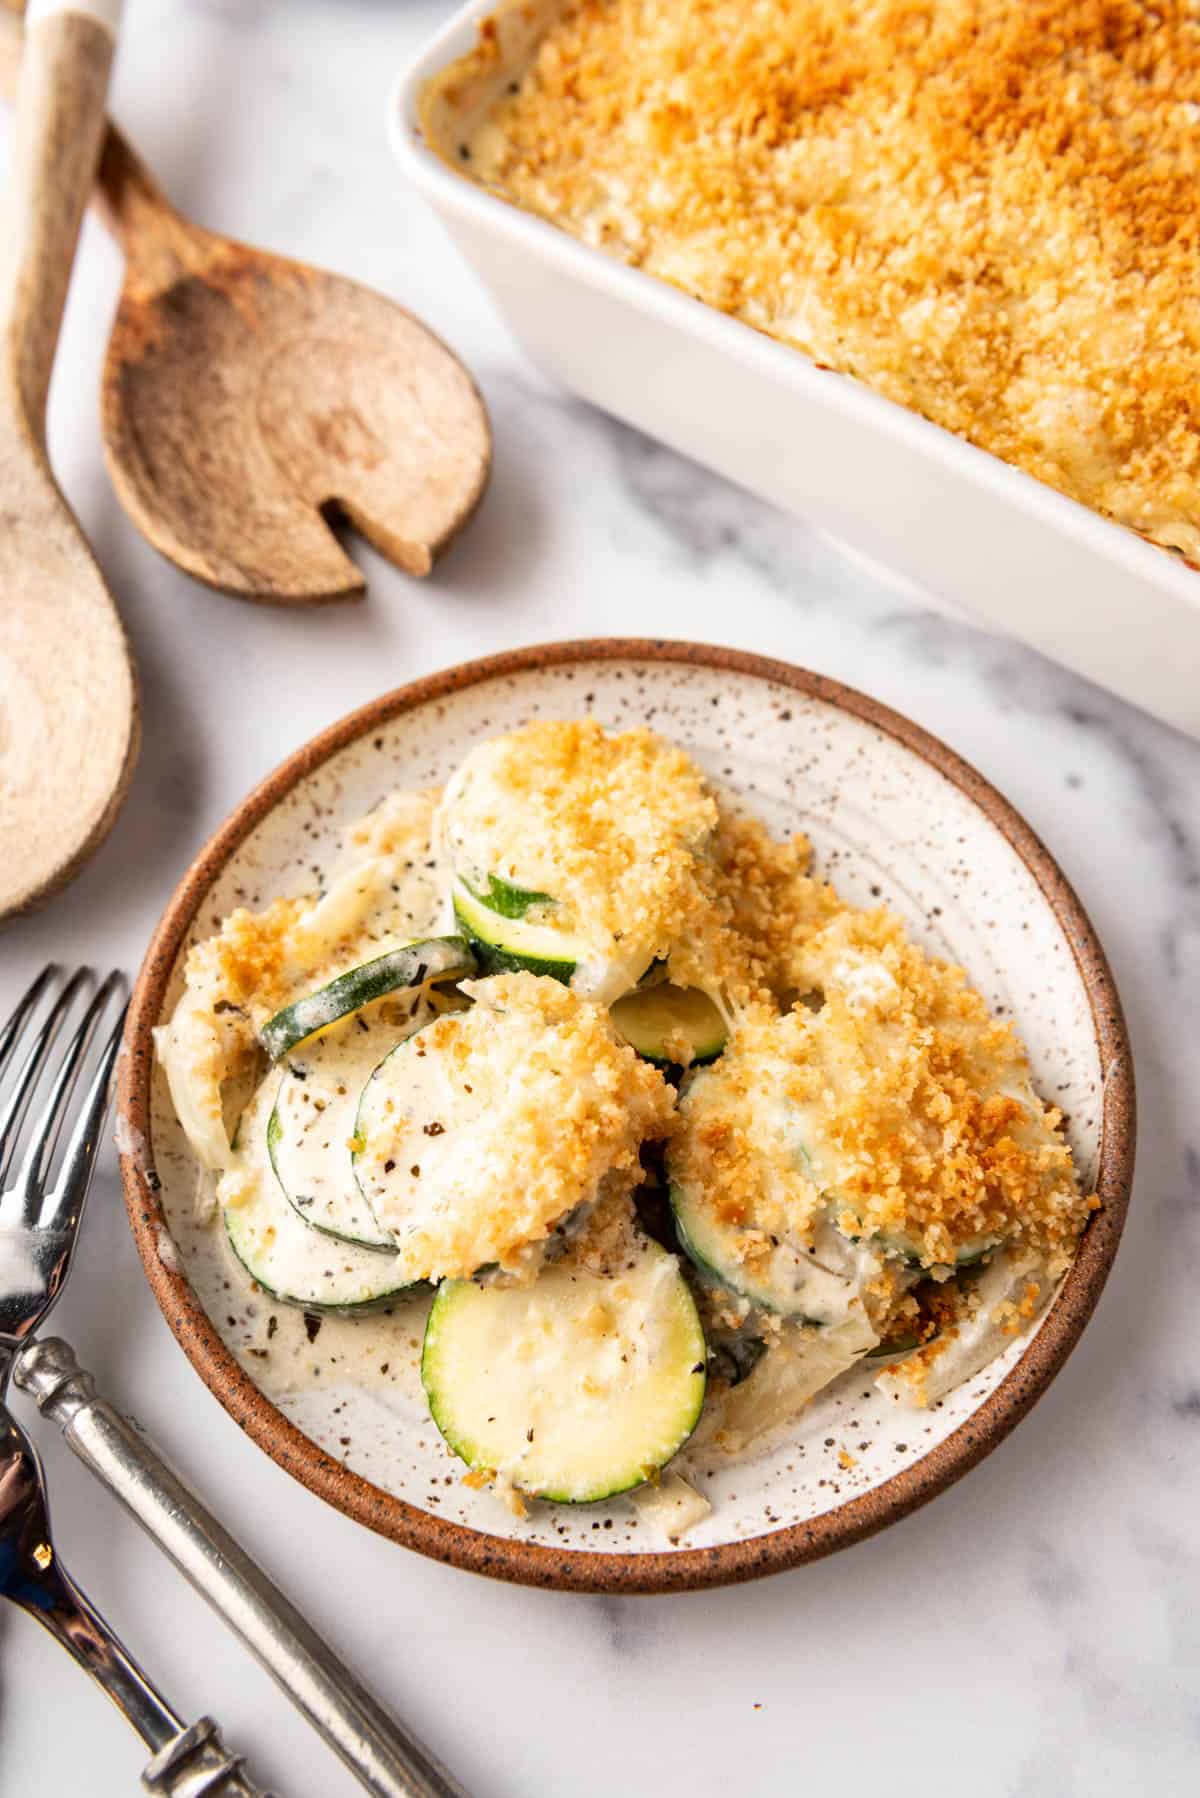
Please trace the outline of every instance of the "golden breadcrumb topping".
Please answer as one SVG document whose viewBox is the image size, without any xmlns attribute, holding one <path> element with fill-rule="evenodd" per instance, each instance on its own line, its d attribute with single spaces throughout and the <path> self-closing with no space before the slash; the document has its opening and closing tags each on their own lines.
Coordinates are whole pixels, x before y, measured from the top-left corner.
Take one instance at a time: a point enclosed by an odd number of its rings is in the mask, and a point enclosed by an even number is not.
<svg viewBox="0 0 1200 1798">
<path fill-rule="evenodd" d="M 547 1237 L 579 1206 L 625 1199 L 642 1179 L 640 1152 L 643 1142 L 665 1136 L 674 1121 L 674 1094 L 661 1075 L 618 1037 L 605 1011 L 554 980 L 520 972 L 462 984 L 475 1003 L 468 1012 L 440 1017 L 402 1045 L 381 1067 L 363 1098 L 356 1170 L 380 1226 L 394 1235 L 403 1270 L 412 1279 L 468 1277 L 490 1263 L 525 1279 L 535 1275 Z"/>
<path fill-rule="evenodd" d="M 240 906 L 226 917 L 216 935 L 193 946 L 185 964 L 185 983 L 194 991 L 205 993 L 222 1015 L 244 1010 L 256 1029 L 282 1007 L 379 950 L 380 942 L 425 933 L 436 921 L 440 899 L 431 844 L 436 791 L 392 794 L 345 832 L 344 847 L 323 894 L 277 900 L 257 913 Z"/>
<path fill-rule="evenodd" d="M 702 876 L 711 902 L 706 914 L 696 925 L 691 941 L 680 946 L 670 960 L 672 975 L 681 984 L 717 990 L 735 1010 L 758 1004 L 786 1008 L 813 983 L 798 967 L 804 944 L 842 905 L 830 886 L 811 877 L 812 845 L 801 833 L 784 842 L 775 841 L 758 820 L 723 808 Z"/>
<path fill-rule="evenodd" d="M 572 0 L 548 31 L 519 90 L 502 96 L 455 166 L 578 236 L 846 373 L 1158 542 L 1200 560 L 1200 12 L 1186 0 L 631 0 Z M 497 60 L 497 33 L 488 21 L 465 72 Z"/>
<path fill-rule="evenodd" d="M 1019 1249 L 997 1252 L 979 1276 L 968 1282 L 949 1282 L 937 1289 L 928 1284 L 921 1290 L 923 1326 L 919 1334 L 921 1347 L 886 1370 L 879 1383 L 883 1391 L 921 1409 L 978 1372 L 1028 1329 L 1048 1303 L 1056 1278 L 1034 1252 Z"/>
<path fill-rule="evenodd" d="M 782 1018 L 751 1014 L 741 1019 L 723 1059 L 697 1077 L 680 1104 L 681 1128 L 672 1148 L 673 1178 L 706 1198 L 727 1222 L 810 1242 L 828 1206 L 845 1235 L 875 1239 L 918 1256 L 926 1266 L 953 1264 L 957 1253 L 979 1242 L 1020 1242 L 1038 1250 L 1058 1272 L 1065 1267 L 1089 1210 L 1078 1192 L 1058 1113 L 1042 1106 L 1031 1089 L 1025 1053 L 1009 1025 L 990 1019 L 984 1000 L 967 986 L 962 971 L 928 957 L 906 938 L 897 919 L 882 911 L 841 913 L 809 942 L 808 966 L 821 976 L 823 1002 L 816 1012 L 801 1006 Z"/>
<path fill-rule="evenodd" d="M 223 1168 L 230 1156 L 224 1118 L 223 1087 L 254 1072 L 260 1058 L 259 1030 L 277 1011 L 393 942 L 430 933 L 442 908 L 431 835 L 436 792 L 393 794 L 346 832 L 342 851 L 323 894 L 277 900 L 257 913 L 240 906 L 225 918 L 217 934 L 191 947 L 185 961 L 184 990 L 169 1023 L 155 1030 L 156 1052 L 165 1069 L 176 1110 L 198 1155 L 209 1168 Z"/>
<path fill-rule="evenodd" d="M 296 974 L 290 939 L 296 922 L 314 901 L 303 899 L 282 899 L 256 913 L 240 907 L 224 920 L 218 934 L 194 946 L 187 957 L 186 978 L 189 986 L 212 994 L 213 1003 L 225 1013 L 239 1009 L 264 1021 L 293 997 Z"/>
<path fill-rule="evenodd" d="M 606 1184 L 604 1195 L 591 1210 L 579 1232 L 572 1239 L 563 1256 L 564 1265 L 599 1277 L 614 1278 L 633 1269 L 644 1252 L 645 1240 L 637 1222 L 635 1208 L 630 1204 L 628 1183 L 622 1183 L 616 1190 Z M 673 1114 L 666 1127 L 674 1127 Z M 603 1319 L 597 1318 L 595 1322 L 602 1325 Z"/>
<path fill-rule="evenodd" d="M 646 729 L 609 735 L 593 720 L 537 723 L 477 747 L 448 787 L 435 823 L 436 793 L 391 794 L 350 830 L 320 894 L 231 913 L 215 936 L 191 949 L 177 1011 L 155 1037 L 182 1127 L 202 1163 L 224 1173 L 218 1199 L 235 1206 L 257 1190 L 250 1173 L 232 1161 L 225 1119 L 229 1084 L 260 1066 L 259 1029 L 276 1010 L 395 941 L 432 932 L 451 876 L 502 880 L 548 896 L 527 914 L 536 923 L 557 915 L 647 989 L 624 999 L 662 1023 L 656 1046 L 686 1065 L 693 1048 L 675 987 L 707 993 L 729 1031 L 725 1053 L 687 1079 L 679 1103 L 658 1069 L 638 1057 L 605 1007 L 560 982 L 522 972 L 462 983 L 454 995 L 424 1001 L 430 1020 L 375 1067 L 362 1093 L 346 1161 L 411 1281 L 499 1272 L 509 1282 L 531 1282 L 551 1259 L 613 1279 L 614 1298 L 642 1246 L 633 1200 L 645 1145 L 669 1139 L 666 1174 L 718 1237 L 722 1274 L 705 1274 L 699 1299 L 723 1396 L 710 1430 L 718 1446 L 745 1444 L 880 1344 L 885 1391 L 925 1405 L 974 1374 L 1041 1313 L 1097 1200 L 1081 1197 L 1058 1113 L 1036 1098 L 1023 1046 L 957 969 L 920 951 L 888 910 L 858 911 L 812 874 L 808 840 L 775 841 L 758 821 L 718 804 L 693 761 Z M 803 1247 L 822 1276 L 808 1271 L 817 1321 L 781 1318 L 765 1301 Z"/>
<path fill-rule="evenodd" d="M 434 811 L 441 797 L 441 789 L 435 787 L 415 790 L 396 789 L 388 793 L 364 816 L 347 827 L 343 835 L 343 852 L 338 867 L 352 866 L 365 858 L 382 856 L 401 859 L 402 866 L 410 870 L 422 865 L 433 872 L 431 843 Z"/>
<path fill-rule="evenodd" d="M 477 747 L 448 786 L 440 818 L 443 837 L 456 869 L 471 884 L 495 876 L 554 900 L 556 919 L 606 951 L 634 932 L 645 961 L 665 955 L 702 911 L 706 899 L 698 874 L 698 858 L 717 821 L 717 806 L 698 768 L 685 753 L 645 728 L 610 734 L 591 718 L 573 721 L 537 721 Z"/>
<path fill-rule="evenodd" d="M 224 1109 L 229 1086 L 252 1079 L 261 1059 L 257 1028 L 291 994 L 287 978 L 289 931 L 306 904 L 303 900 L 280 900 L 258 915 L 241 908 L 226 919 L 219 934 L 192 947 L 185 962 L 185 984 L 169 1022 L 154 1029 L 155 1052 L 166 1075 L 175 1110 L 195 1153 L 206 1168 L 218 1170 L 226 1166 L 231 1152 Z"/>
</svg>

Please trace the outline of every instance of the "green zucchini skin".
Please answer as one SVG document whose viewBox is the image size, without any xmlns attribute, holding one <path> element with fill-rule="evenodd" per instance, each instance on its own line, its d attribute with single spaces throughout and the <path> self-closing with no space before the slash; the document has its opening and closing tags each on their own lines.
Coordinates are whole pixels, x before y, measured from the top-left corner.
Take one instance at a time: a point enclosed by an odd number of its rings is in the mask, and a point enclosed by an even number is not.
<svg viewBox="0 0 1200 1798">
<path fill-rule="evenodd" d="M 279 1302 L 313 1312 L 362 1315 L 412 1295 L 421 1288 L 398 1278 L 394 1271 L 395 1257 L 355 1244 L 338 1241 L 314 1228 L 290 1205 L 270 1166 L 266 1142 L 267 1124 L 274 1107 L 279 1077 L 271 1074 L 244 1112 L 237 1131 L 237 1156 L 255 1177 L 252 1193 L 240 1204 L 224 1206 L 223 1225 L 231 1252 L 257 1286 Z"/>
<path fill-rule="evenodd" d="M 396 948 L 344 972 L 329 983 L 279 1011 L 260 1030 L 260 1040 L 269 1058 L 275 1063 L 334 1024 L 378 1000 L 396 992 L 417 989 L 436 979 L 464 978 L 476 972 L 476 961 L 466 940 L 459 935 L 419 940 Z"/>
<path fill-rule="evenodd" d="M 901 1361 L 919 1349 L 928 1345 L 920 1337 L 912 1334 L 893 1337 L 880 1341 L 875 1348 L 867 1351 L 863 1358 L 864 1362 L 876 1367 Z"/>
<path fill-rule="evenodd" d="M 477 1472 L 499 1473 L 521 1492 L 557 1503 L 590 1504 L 632 1490 L 668 1463 L 691 1435 L 700 1417 L 706 1387 L 707 1349 L 693 1298 L 673 1256 L 644 1240 L 637 1261 L 612 1279 L 561 1263 L 544 1270 L 528 1288 L 483 1286 L 473 1281 L 446 1281 L 439 1287 L 425 1330 L 421 1374 L 434 1422 L 452 1450 Z M 612 1383 L 589 1395 L 589 1353 Z M 597 1308 L 605 1310 L 608 1322 L 596 1329 Z M 618 1283 L 625 1289 L 621 1300 L 611 1295 Z"/>
<path fill-rule="evenodd" d="M 554 979 L 565 985 L 570 985 L 577 963 L 569 961 L 555 961 L 512 953 L 474 937 L 471 944 L 482 976 L 519 972 L 528 972 Z M 460 914 L 458 921 L 467 928 Z"/>
<path fill-rule="evenodd" d="M 668 1191 L 679 1246 L 701 1273 L 759 1308 L 818 1328 L 844 1322 L 856 1298 L 855 1283 L 785 1243 L 777 1245 L 768 1270 L 758 1274 L 748 1273 L 737 1253 L 737 1231 L 704 1214 L 704 1207 L 675 1182 L 669 1182 Z"/>
<path fill-rule="evenodd" d="M 615 1026 L 641 1057 L 662 1070 L 706 1065 L 720 1057 L 728 1037 L 725 1023 L 712 1000 L 698 989 L 678 987 L 662 981 L 645 985 L 615 1001 L 609 1011 Z M 683 1036 L 691 1053 L 684 1063 L 669 1052 L 668 1045 L 675 1036 Z"/>
<path fill-rule="evenodd" d="M 869 1239 L 881 1254 L 890 1259 L 899 1261 L 912 1272 L 928 1272 L 928 1265 L 912 1243 L 903 1238 L 877 1235 Z M 993 1252 L 1003 1246 L 999 1239 L 990 1238 L 985 1240 L 977 1239 L 962 1246 L 957 1253 L 953 1265 L 956 1272 L 965 1272 L 981 1267 Z M 857 1242 L 860 1238 L 848 1235 L 847 1240 Z"/>
<path fill-rule="evenodd" d="M 524 918 L 528 911 L 537 906 L 553 906 L 555 902 L 550 895 L 521 887 L 491 873 L 488 877 L 488 887 L 486 892 L 481 892 L 463 879 L 462 883 L 480 903 L 502 918 L 511 919 Z"/>
<path fill-rule="evenodd" d="M 456 921 L 468 941 L 481 972 L 486 975 L 511 972 L 530 972 L 570 984 L 580 960 L 586 955 L 586 945 L 548 924 L 529 924 L 523 916 L 501 914 L 482 900 L 459 879 L 452 888 L 452 901 Z"/>
<path fill-rule="evenodd" d="M 417 1285 L 383 1279 L 357 1281 L 344 1264 L 329 1268 L 331 1250 L 335 1255 L 338 1247 L 327 1237 L 320 1268 L 314 1258 L 310 1278 L 299 1280 L 273 1273 L 275 1261 L 262 1253 L 261 1241 L 239 1214 L 245 1207 L 225 1211 L 225 1230 L 231 1251 L 253 1282 L 278 1303 L 322 1314 L 365 1316 L 428 1289 Z M 307 1229 L 280 1194 L 280 1206 L 299 1230 Z M 367 1248 L 356 1251 L 378 1263 L 383 1258 Z M 356 1245 L 342 1244 L 344 1250 L 353 1251 Z"/>
<path fill-rule="evenodd" d="M 351 1150 L 361 1093 L 378 1064 L 417 1028 L 419 1017 L 395 1028 L 360 1015 L 352 1028 L 311 1040 L 284 1059 L 276 1101 L 267 1126 L 267 1148 L 280 1189 L 307 1225 L 336 1239 L 383 1252 L 395 1252 L 395 1242 L 378 1224 L 355 1176 Z"/>
<path fill-rule="evenodd" d="M 728 1331 L 710 1339 L 710 1367 L 712 1372 L 731 1388 L 741 1384 L 749 1378 L 769 1347 L 763 1338 L 748 1333 Z"/>
</svg>

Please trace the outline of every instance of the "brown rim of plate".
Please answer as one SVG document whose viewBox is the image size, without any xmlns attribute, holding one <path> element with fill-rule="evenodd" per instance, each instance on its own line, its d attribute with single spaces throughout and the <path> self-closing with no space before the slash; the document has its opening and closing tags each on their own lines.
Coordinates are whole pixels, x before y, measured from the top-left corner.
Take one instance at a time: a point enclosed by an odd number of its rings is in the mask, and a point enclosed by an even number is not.
<svg viewBox="0 0 1200 1798">
<path fill-rule="evenodd" d="M 857 1542 L 916 1509 L 971 1469 L 1001 1441 L 1041 1396 L 1071 1351 L 1100 1296 L 1119 1243 L 1131 1190 L 1135 1141 L 1135 1094 L 1132 1061 L 1121 1005 L 1103 950 L 1075 892 L 1039 838 L 988 781 L 941 742 L 890 709 L 836 681 L 757 654 L 684 642 L 614 638 L 537 645 L 464 663 L 412 682 L 356 710 L 297 750 L 249 794 L 203 848 L 177 887 L 154 934 L 132 995 L 118 1090 L 119 1140 L 131 1145 L 120 1156 L 127 1211 L 146 1275 L 164 1316 L 197 1372 L 241 1428 L 285 1470 L 345 1514 L 407 1547 L 465 1570 L 539 1587 L 624 1594 L 675 1592 L 746 1580 L 796 1566 Z M 476 684 L 536 669 L 592 661 L 633 661 L 702 666 L 767 680 L 841 709 L 890 735 L 915 752 L 974 800 L 1028 868 L 1068 939 L 1089 998 L 1103 1079 L 1103 1105 L 1096 1191 L 1101 1203 L 1047 1317 L 1015 1367 L 961 1426 L 912 1466 L 818 1518 L 739 1542 L 642 1554 L 569 1551 L 499 1537 L 431 1515 L 345 1468 L 294 1426 L 255 1386 L 219 1337 L 182 1272 L 165 1264 L 158 1253 L 159 1232 L 167 1227 L 153 1167 L 150 1107 L 152 1038 L 179 949 L 206 894 L 229 857 L 290 790 L 337 752 L 385 722 Z"/>
</svg>

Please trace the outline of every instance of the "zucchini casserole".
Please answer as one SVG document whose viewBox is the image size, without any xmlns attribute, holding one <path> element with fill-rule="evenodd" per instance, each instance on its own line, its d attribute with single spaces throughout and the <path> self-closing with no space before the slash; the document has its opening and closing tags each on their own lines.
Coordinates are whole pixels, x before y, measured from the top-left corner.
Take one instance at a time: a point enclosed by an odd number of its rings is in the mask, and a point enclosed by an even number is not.
<svg viewBox="0 0 1200 1798">
<path fill-rule="evenodd" d="M 434 80 L 425 104 L 469 90 L 492 99 L 458 146 L 457 171 L 611 255 L 654 275 L 937 423 L 1160 545 L 1200 561 L 1200 10 L 1179 0 L 720 0 L 524 0 L 483 23 L 478 49 Z M 508 82 L 502 46 L 508 13 L 545 26 L 523 76 Z"/>
<path fill-rule="evenodd" d="M 846 1371 L 869 1372 L 899 1404 L 923 1408 L 980 1370 L 1038 1318 L 1066 1269 L 1095 1201 L 1080 1192 L 1058 1114 L 1035 1094 L 1023 1046 L 954 968 L 923 953 L 886 908 L 854 909 L 812 874 L 806 840 L 780 842 L 718 797 L 691 758 L 644 728 L 613 734 L 592 719 L 536 722 L 477 745 L 442 792 L 390 793 L 354 828 L 320 892 L 233 914 L 187 957 L 182 996 L 155 1040 L 177 1114 L 196 1157 L 212 1173 L 231 1269 L 279 1302 L 362 1320 L 407 1295 L 427 1303 L 420 1372 L 432 1419 L 474 1486 L 493 1484 L 518 1512 L 531 1499 L 583 1504 L 646 1486 L 688 1511 L 682 1469 L 746 1450 Z"/>
</svg>

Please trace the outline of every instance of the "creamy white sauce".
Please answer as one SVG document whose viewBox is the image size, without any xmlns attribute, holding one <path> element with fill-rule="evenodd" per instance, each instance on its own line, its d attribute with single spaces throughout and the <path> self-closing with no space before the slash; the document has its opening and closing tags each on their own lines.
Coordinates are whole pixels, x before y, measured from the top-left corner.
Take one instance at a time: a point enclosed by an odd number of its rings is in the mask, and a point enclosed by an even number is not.
<svg viewBox="0 0 1200 1798">
<path fill-rule="evenodd" d="M 897 993 L 896 982 L 882 962 L 874 958 L 847 952 L 834 961 L 828 972 L 829 984 L 835 986 L 852 1010 L 860 1011 L 874 1009 Z"/>
<path fill-rule="evenodd" d="M 378 1064 L 422 1022 L 423 1014 L 414 997 L 413 1012 L 407 1024 L 390 1025 L 361 1013 L 331 1034 L 287 1056 L 275 1109 L 273 1161 L 276 1174 L 291 1202 L 311 1226 L 382 1247 L 391 1246 L 390 1234 L 377 1223 L 356 1179 L 352 1153 L 361 1093 Z"/>
<path fill-rule="evenodd" d="M 749 1377 L 740 1384 L 712 1394 L 697 1432 L 676 1469 L 684 1474 L 761 1444 L 773 1431 L 793 1422 L 810 1400 L 848 1370 L 857 1365 L 878 1340 L 863 1312 L 852 1314 L 841 1326 L 821 1329 L 785 1325 Z"/>
<path fill-rule="evenodd" d="M 677 1260 L 654 1244 L 644 1244 L 630 1265 L 611 1275 L 596 1275 L 571 1262 L 546 1270 L 532 1287 L 482 1289 L 470 1282 L 450 1285 L 434 1313 L 426 1362 L 445 1427 L 477 1466 L 485 1467 L 519 1489 L 590 1500 L 637 1484 L 646 1469 L 664 1465 L 691 1432 L 703 1397 L 704 1341 L 694 1306 L 679 1276 Z"/>
<path fill-rule="evenodd" d="M 283 1076 L 278 1070 L 269 1075 L 239 1121 L 235 1157 L 217 1185 L 232 1248 L 250 1276 L 282 1301 L 311 1302 L 314 1306 L 357 1305 L 391 1295 L 408 1282 L 394 1254 L 348 1242 L 310 1227 L 285 1197 L 269 1157 L 268 1124 Z"/>
<path fill-rule="evenodd" d="M 393 795 L 359 828 L 321 896 L 298 923 L 289 945 L 298 991 L 311 991 L 313 969 L 321 968 L 324 981 L 398 941 L 453 929 L 448 897 L 450 865 L 484 889 L 488 872 L 457 861 L 445 806 L 439 814 L 440 843 L 431 845 L 429 804 L 418 795 Z M 227 1246 L 231 1346 L 258 1386 L 277 1403 L 320 1389 L 377 1393 L 382 1403 L 426 1424 L 428 1416 L 418 1368 L 429 1299 L 427 1294 L 398 1297 L 385 1311 L 354 1317 L 312 1316 L 252 1288 Z M 878 1341 L 863 1310 L 862 1291 L 881 1274 L 882 1258 L 869 1244 L 850 1242 L 825 1218 L 818 1226 L 806 1274 L 829 1327 L 817 1330 L 785 1324 L 751 1378 L 709 1403 L 701 1429 L 677 1468 L 745 1449 L 776 1425 L 789 1422 L 810 1398 L 853 1365 Z M 222 1084 L 212 1071 L 219 1042 L 204 994 L 186 994 L 170 1024 L 155 1033 L 176 1109 L 197 1156 L 209 1167 L 244 1183 L 243 1204 L 269 1191 L 285 1206 L 266 1153 L 264 1098 L 252 1108 L 253 1135 L 232 1157 L 222 1123 Z M 388 1229 L 403 1232 L 406 1215 L 452 1205 L 464 1179 L 489 1177 L 481 1141 L 501 1095 L 483 1083 L 472 1104 L 451 1089 L 445 1070 L 432 1058 L 405 1081 L 406 1103 L 447 1126 L 421 1143 L 422 1186 L 400 1180 L 398 1210 L 388 1213 Z M 349 1188 L 343 1184 L 360 1089 L 375 1063 L 375 1050 L 358 1052 L 322 1130 L 301 1132 L 295 1157 L 323 1222 L 334 1226 Z M 1031 1275 L 997 1255 L 979 1281 L 980 1308 L 932 1365 L 925 1391 L 930 1403 L 987 1364 L 1012 1338 L 996 1315 L 999 1305 L 1022 1295 Z M 652 1357 L 661 1349 L 638 1301 L 621 1321 L 621 1330 L 580 1359 L 579 1344 L 547 1328 L 530 1336 L 530 1374 L 545 1393 L 565 1376 L 587 1373 L 610 1404 L 621 1396 L 623 1369 L 613 1358 L 631 1338 Z M 774 1071 L 764 1065 L 760 1087 L 763 1125 L 781 1136 L 822 1193 L 837 1185 L 837 1169 L 826 1165 L 819 1112 L 780 1103 Z M 574 990 L 608 1004 L 635 985 L 654 953 L 633 931 L 620 954 L 578 958 Z M 878 960 L 845 954 L 832 964 L 827 976 L 855 1010 L 876 1007 L 894 995 L 896 983 Z M 706 1503 L 672 1473 L 661 1494 L 638 1501 L 674 1540 L 702 1515 Z M 272 1254 L 281 1278 L 308 1279 L 321 1238 L 295 1216 L 296 1232 L 281 1232 Z M 1031 1086 L 1018 1078 L 1011 1095 L 1037 1111 Z M 912 1388 L 884 1374 L 879 1384 L 911 1402 Z M 378 1252 L 335 1243 L 333 1252 L 369 1260 Z M 324 966 L 336 945 L 357 944 L 336 968 Z M 504 1475 L 521 1478 L 523 1452 L 519 1449 Z M 544 912 L 537 922 L 551 944 L 557 933 Z M 202 1176 L 200 1186 L 211 1210 L 212 1176 Z M 166 1238 L 159 1252 L 169 1267 L 174 1246 Z M 1041 1277 L 1038 1306 L 1050 1297 L 1050 1283 Z M 576 1227 L 588 1213 L 586 1204 L 570 1214 Z M 226 1301 L 204 1294 L 210 1309 Z M 519 884 L 518 870 L 500 871 Z M 777 1254 L 797 1256 L 785 1243 Z"/>
<path fill-rule="evenodd" d="M 531 918 L 504 921 L 521 952 L 576 963 L 570 986 L 582 997 L 606 1006 L 635 988 L 655 958 L 658 946 L 650 936 L 639 935 L 639 919 L 629 918 L 618 948 L 612 941 L 587 942 L 570 923 L 558 923 L 552 906 L 536 908 Z M 459 814 L 473 786 L 488 794 L 492 819 L 515 816 L 515 804 L 499 782 L 495 766 L 508 752 L 503 738 L 477 746 L 446 785 L 434 828 L 440 850 L 458 878 L 476 894 L 488 892 L 493 875 L 531 892 L 548 890 L 545 882 L 522 871 L 514 855 L 505 866 L 484 866 L 484 853 Z M 570 894 L 550 891 L 550 899 L 570 915 Z M 520 841 L 519 817 L 510 837 Z"/>
<path fill-rule="evenodd" d="M 464 983 L 475 1008 L 416 1035 L 380 1063 L 365 1086 L 358 1116 L 357 1176 L 379 1226 L 388 1232 L 413 1278 L 465 1278 L 494 1263 L 532 1275 L 554 1230 L 596 1201 L 605 1180 L 638 1143 L 634 1112 L 621 1117 L 611 1105 L 617 1079 L 629 1080 L 632 1063 L 598 1027 L 592 1038 L 573 1036 L 556 1016 L 568 1003 L 560 987 L 519 976 Z M 542 1179 L 533 1180 L 529 1160 L 536 1155 Z M 603 1051 L 609 1056 L 598 1068 L 591 1057 Z"/>
<path fill-rule="evenodd" d="M 998 1250 L 973 1287 L 978 1306 L 958 1319 L 953 1336 L 930 1355 L 928 1372 L 918 1388 L 897 1372 L 884 1372 L 877 1382 L 881 1390 L 907 1406 L 929 1406 L 983 1369 L 1027 1330 L 1031 1321 L 1047 1306 L 1054 1284 L 1033 1258 Z M 1002 1307 L 1025 1304 L 1029 1316 L 1014 1317 Z"/>
</svg>

